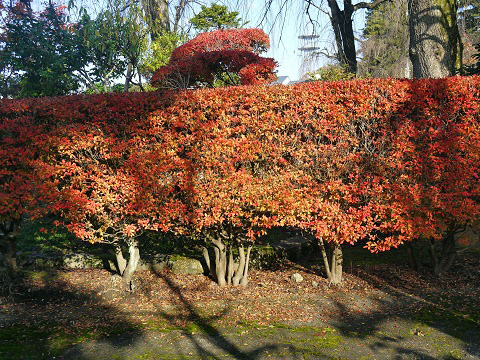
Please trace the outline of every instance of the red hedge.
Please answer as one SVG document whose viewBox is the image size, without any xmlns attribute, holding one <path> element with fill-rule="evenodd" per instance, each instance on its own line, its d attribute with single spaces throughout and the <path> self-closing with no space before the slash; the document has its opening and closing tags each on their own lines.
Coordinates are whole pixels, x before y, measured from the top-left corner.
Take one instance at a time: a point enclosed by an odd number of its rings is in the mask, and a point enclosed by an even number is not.
<svg viewBox="0 0 480 360">
<path fill-rule="evenodd" d="M 368 80 L 328 83 L 312 83 L 286 87 L 244 87 L 178 92 L 76 96 L 0 102 L 1 169 L 0 214 L 2 220 L 18 217 L 27 212 L 34 214 L 53 212 L 61 215 L 70 229 L 82 238 L 92 241 L 111 241 L 134 236 L 146 228 L 190 232 L 228 226 L 243 231 L 253 238 L 264 228 L 284 225 L 301 227 L 326 240 L 353 243 L 367 237 L 371 251 L 385 250 L 418 237 L 440 237 L 447 229 L 460 224 L 478 224 L 480 211 L 480 123 L 480 77 L 456 77 L 439 80 Z"/>
</svg>

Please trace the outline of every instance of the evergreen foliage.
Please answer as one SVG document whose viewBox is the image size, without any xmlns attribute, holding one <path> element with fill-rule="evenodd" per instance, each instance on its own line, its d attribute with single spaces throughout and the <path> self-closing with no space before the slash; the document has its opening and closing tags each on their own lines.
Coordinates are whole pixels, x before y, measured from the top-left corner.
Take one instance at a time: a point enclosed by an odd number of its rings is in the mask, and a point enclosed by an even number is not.
<svg viewBox="0 0 480 360">
<path fill-rule="evenodd" d="M 363 34 L 364 40 L 361 45 L 362 60 L 359 64 L 359 76 L 386 77 L 405 77 L 408 64 L 408 48 L 409 40 L 407 6 L 409 1 L 405 0 L 394 0 L 390 2 L 383 3 L 376 8 L 367 12 L 366 24 Z"/>
<path fill-rule="evenodd" d="M 228 11 L 228 7 L 215 3 L 211 3 L 213 4 L 209 7 L 202 5 L 201 11 L 190 20 L 190 22 L 197 31 L 204 32 L 223 29 L 238 28 L 246 24 L 238 15 L 240 14 L 236 11 Z"/>
<path fill-rule="evenodd" d="M 78 89 L 80 82 L 75 73 L 85 66 L 87 60 L 80 41 L 76 34 L 76 28 L 67 22 L 63 8 L 57 7 L 50 2 L 44 11 L 38 14 L 22 11 L 10 12 L 7 16 L 7 20 L 1 40 L 0 60 L 1 76 L 0 96 L 5 97 L 31 97 L 54 96 L 67 94 Z"/>
</svg>

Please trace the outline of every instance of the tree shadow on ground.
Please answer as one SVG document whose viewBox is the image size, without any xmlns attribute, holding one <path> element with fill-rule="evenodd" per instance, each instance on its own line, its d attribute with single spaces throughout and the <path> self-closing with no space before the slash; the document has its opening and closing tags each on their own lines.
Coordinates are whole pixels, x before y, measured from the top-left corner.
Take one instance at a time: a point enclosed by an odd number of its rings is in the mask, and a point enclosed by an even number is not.
<svg viewBox="0 0 480 360">
<path fill-rule="evenodd" d="M 182 336 L 182 344 L 178 346 L 179 352 L 175 355 L 182 355 L 187 356 L 193 353 L 201 358 L 212 358 L 216 359 L 226 356 L 232 357 L 236 359 L 257 359 L 266 353 L 271 355 L 281 351 L 283 356 L 288 356 L 296 358 L 297 351 L 292 345 L 271 343 L 257 347 L 253 344 L 239 344 L 242 340 L 241 336 L 237 334 L 226 334 L 226 329 L 220 329 L 215 323 L 228 316 L 229 310 L 228 306 L 212 315 L 206 315 L 183 295 L 181 287 L 175 284 L 172 278 L 165 272 L 163 273 L 155 272 L 156 276 L 167 284 L 169 288 L 178 300 L 176 304 L 176 314 L 181 313 L 183 318 L 168 313 L 158 308 L 158 315 L 167 320 L 171 326 L 176 326 L 180 322 L 184 322 L 190 325 L 181 330 Z M 246 350 L 247 347 L 254 348 L 250 350 Z"/>
<path fill-rule="evenodd" d="M 393 272 L 383 271 L 383 276 L 376 272 L 362 272 L 361 277 L 371 285 L 377 287 L 394 299 L 395 303 L 387 302 L 381 305 L 382 312 L 397 307 L 403 309 L 402 319 L 426 328 L 432 329 L 449 337 L 460 341 L 467 354 L 480 358 L 480 319 L 478 293 L 479 278 L 472 283 L 473 287 L 469 290 L 468 288 L 460 289 L 461 286 L 454 281 L 447 282 L 443 279 L 435 277 L 427 273 L 420 274 L 406 268 Z M 389 279 L 385 279 L 386 274 L 391 274 Z M 412 278 L 416 280 L 412 285 Z M 420 331 L 420 336 L 424 335 Z"/>
<path fill-rule="evenodd" d="M 446 282 L 428 274 L 420 274 L 400 265 L 385 264 L 364 266 L 360 269 L 354 268 L 352 274 L 346 275 L 347 279 L 352 276 L 357 277 L 365 282 L 366 288 L 374 289 L 361 296 L 352 298 L 347 296 L 342 299 L 335 295 L 329 300 L 334 307 L 336 315 L 328 324 L 336 329 L 344 339 L 350 339 L 350 351 L 362 353 L 363 349 L 370 349 L 365 354 L 377 354 L 386 358 L 452 359 L 457 358 L 480 358 L 480 322 L 478 307 L 479 278 L 470 285 L 476 287 L 475 294 L 468 294 L 466 290 L 461 291 L 454 288 L 454 281 Z"/>
<path fill-rule="evenodd" d="M 108 339 L 113 334 L 128 331 L 130 335 L 129 340 L 121 345 L 127 347 L 142 335 L 142 330 L 114 306 L 106 305 L 94 290 L 72 285 L 64 278 L 65 272 L 51 270 L 47 271 L 22 272 L 14 287 L 10 287 L 10 293 L 5 293 L 0 304 L 0 359 L 50 359 L 58 356 L 71 346 L 77 343 L 92 339 Z M 79 348 L 74 348 L 61 358 L 81 359 L 85 358 Z"/>
</svg>

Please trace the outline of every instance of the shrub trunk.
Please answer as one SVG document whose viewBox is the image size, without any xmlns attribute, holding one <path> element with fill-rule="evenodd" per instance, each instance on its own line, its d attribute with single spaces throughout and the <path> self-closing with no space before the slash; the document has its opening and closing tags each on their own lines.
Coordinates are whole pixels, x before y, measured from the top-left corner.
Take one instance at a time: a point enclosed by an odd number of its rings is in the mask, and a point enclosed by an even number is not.
<svg viewBox="0 0 480 360">
<path fill-rule="evenodd" d="M 239 286 L 237 285 L 246 286 L 248 283 L 248 275 L 250 256 L 252 244 L 248 244 L 246 254 L 244 244 L 238 244 L 238 262 L 234 259 L 232 246 L 224 244 L 221 239 L 214 239 L 212 242 L 214 246 L 214 262 L 210 258 L 210 254 L 207 248 L 202 248 L 202 252 L 210 274 L 220 287 L 228 285 Z"/>
<path fill-rule="evenodd" d="M 337 285 L 342 282 L 343 264 L 343 255 L 341 245 L 335 242 L 328 242 L 320 238 L 319 243 L 322 254 L 322 256 L 326 270 L 328 280 L 330 284 Z"/>
<path fill-rule="evenodd" d="M 133 276 L 140 260 L 140 254 L 137 240 L 129 240 L 128 243 L 128 249 L 129 255 L 128 262 L 124 256 L 121 248 L 119 244 L 115 244 L 114 249 L 116 260 L 116 265 L 118 273 L 122 276 L 122 285 L 124 288 L 124 290 L 133 291 L 133 284 L 132 282 Z"/>
<path fill-rule="evenodd" d="M 456 247 L 455 234 L 451 232 L 441 240 L 441 244 L 442 248 L 440 253 L 438 254 L 435 248 L 435 241 L 430 239 L 429 246 L 429 252 L 432 269 L 433 273 L 437 276 L 449 271 L 453 264 L 456 258 L 457 254 Z"/>
</svg>

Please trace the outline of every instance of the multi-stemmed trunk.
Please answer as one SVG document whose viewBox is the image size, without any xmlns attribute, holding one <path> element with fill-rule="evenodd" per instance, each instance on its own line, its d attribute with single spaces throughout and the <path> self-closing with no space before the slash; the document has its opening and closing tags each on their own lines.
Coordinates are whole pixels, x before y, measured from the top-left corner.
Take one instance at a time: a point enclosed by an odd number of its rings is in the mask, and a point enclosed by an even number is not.
<svg viewBox="0 0 480 360">
<path fill-rule="evenodd" d="M 343 259 L 343 255 L 341 245 L 335 242 L 328 242 L 322 239 L 319 239 L 319 244 L 322 254 L 322 256 L 326 270 L 328 280 L 330 284 L 337 285 L 342 282 Z"/>
<path fill-rule="evenodd" d="M 220 239 L 212 239 L 214 255 L 212 262 L 207 248 L 202 248 L 203 255 L 211 276 L 217 282 L 219 286 L 224 286 L 228 285 L 239 286 L 237 285 L 246 286 L 248 283 L 248 277 L 249 263 L 252 244 L 248 243 L 246 254 L 244 245 L 241 242 L 238 246 L 238 263 L 234 260 L 232 244 L 227 245 Z"/>
<path fill-rule="evenodd" d="M 136 269 L 140 260 L 140 254 L 138 244 L 136 240 L 131 240 L 127 242 L 129 254 L 128 262 L 124 257 L 121 248 L 119 244 L 115 244 L 114 248 L 116 259 L 116 263 L 117 269 L 122 278 L 123 285 L 125 289 L 130 291 L 133 289 L 132 282 L 133 276 Z"/>
<path fill-rule="evenodd" d="M 455 260 L 457 255 L 455 237 L 455 233 L 451 232 L 444 237 L 441 241 L 442 247 L 440 254 L 438 255 L 435 250 L 435 241 L 430 239 L 429 244 L 429 252 L 432 269 L 434 275 L 439 275 L 448 271 L 452 266 Z"/>
<path fill-rule="evenodd" d="M 438 276 L 449 271 L 457 258 L 457 252 L 455 236 L 459 228 L 450 231 L 440 240 L 430 239 L 426 240 L 430 261 L 431 269 L 434 275 Z M 419 249 L 414 246 L 414 242 L 410 243 L 407 243 L 405 248 L 407 253 L 409 265 L 413 270 L 418 271 L 422 270 L 422 262 L 421 256 L 424 249 L 423 247 Z M 437 250 L 437 246 L 440 242 L 441 248 L 440 252 Z"/>
</svg>

